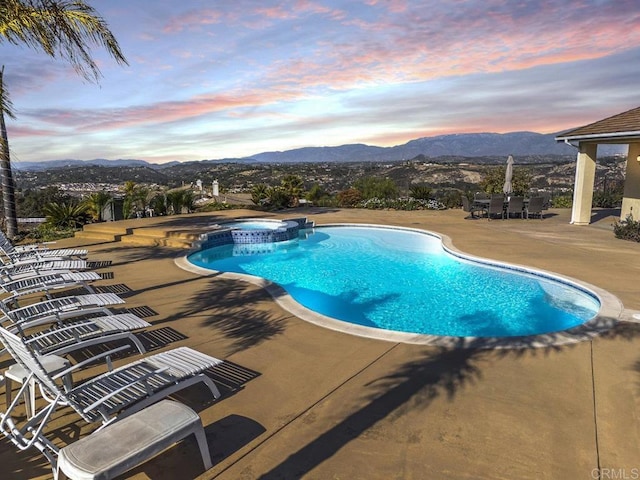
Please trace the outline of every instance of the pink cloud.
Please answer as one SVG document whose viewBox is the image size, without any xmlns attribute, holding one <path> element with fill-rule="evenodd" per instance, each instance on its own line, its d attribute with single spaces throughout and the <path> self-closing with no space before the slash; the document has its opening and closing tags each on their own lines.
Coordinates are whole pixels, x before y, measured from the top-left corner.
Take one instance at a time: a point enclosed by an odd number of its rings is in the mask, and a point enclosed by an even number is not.
<svg viewBox="0 0 640 480">
<path fill-rule="evenodd" d="M 24 124 L 11 125 L 13 124 L 7 124 L 7 131 L 10 144 L 12 138 L 35 137 L 45 137 L 56 134 L 55 130 L 38 129 L 23 125 Z"/>
<path fill-rule="evenodd" d="M 163 33 L 178 33 L 184 30 L 189 30 L 200 27 L 204 25 L 210 25 L 220 23 L 222 20 L 223 15 L 219 10 L 205 9 L 193 11 L 173 17 L 165 25 L 163 28 Z"/>
<path fill-rule="evenodd" d="M 230 116 L 238 115 L 237 110 L 245 108 L 255 108 L 277 102 L 291 100 L 296 98 L 297 93 L 270 89 L 263 91 L 254 91 L 246 93 L 201 95 L 185 101 L 173 101 L 163 102 L 147 105 L 116 109 L 86 110 L 41 110 L 31 116 L 42 122 L 76 129 L 82 132 L 96 132 L 141 126 L 155 125 L 168 122 L 178 122 L 208 114 L 219 113 Z"/>
<path fill-rule="evenodd" d="M 325 85 L 340 89 L 350 87 L 359 82 L 372 81 L 387 83 L 425 81 L 449 76 L 519 70 L 543 65 L 598 58 L 622 51 L 640 43 L 640 29 L 634 27 L 640 20 L 640 12 L 606 11 L 595 20 L 592 16 L 580 15 L 567 21 L 562 10 L 521 11 L 516 15 L 505 10 L 485 10 L 475 7 L 469 11 L 454 14 L 449 10 L 423 12 L 396 10 L 399 14 L 379 18 L 377 22 L 350 19 L 344 22 L 358 31 L 317 44 L 316 54 L 302 58 L 293 58 L 279 62 L 268 75 L 272 81 L 296 81 L 308 86 Z M 455 21 L 455 29 L 444 28 L 451 23 Z"/>
</svg>

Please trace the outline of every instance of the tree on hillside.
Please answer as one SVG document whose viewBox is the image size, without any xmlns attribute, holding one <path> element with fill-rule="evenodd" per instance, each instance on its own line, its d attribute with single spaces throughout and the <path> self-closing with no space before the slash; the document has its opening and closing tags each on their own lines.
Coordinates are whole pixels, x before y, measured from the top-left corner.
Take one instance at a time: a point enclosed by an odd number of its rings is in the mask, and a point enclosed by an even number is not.
<svg viewBox="0 0 640 480">
<path fill-rule="evenodd" d="M 291 206 L 298 206 L 299 200 L 303 193 L 304 188 L 303 181 L 300 176 L 292 174 L 287 174 L 281 181 L 281 186 L 290 198 Z"/>
<path fill-rule="evenodd" d="M 388 178 L 368 177 L 360 178 L 355 182 L 354 187 L 356 189 L 361 193 L 364 199 L 377 198 L 393 198 L 397 197 L 398 191 L 396 184 L 392 179 Z"/>
<path fill-rule="evenodd" d="M 24 190 L 16 198 L 18 216 L 23 217 L 45 217 L 43 208 L 50 203 L 70 203 L 72 200 L 71 196 L 62 191 L 56 186 L 49 186 L 42 189 L 36 188 Z"/>
<path fill-rule="evenodd" d="M 64 0 L 1 0 L 0 5 L 0 42 L 5 41 L 15 45 L 22 44 L 55 58 L 60 57 L 71 63 L 75 70 L 87 80 L 97 81 L 100 76 L 99 68 L 91 56 L 90 47 L 96 45 L 104 47 L 111 56 L 120 64 L 128 64 L 114 36 L 108 28 L 106 23 L 93 8 L 81 0 L 70 1 Z M 12 239 L 17 233 L 17 224 L 14 185 L 11 173 L 10 156 L 4 118 L 5 114 L 12 118 L 12 112 L 1 74 L 0 77 L 0 128 L 2 135 L 0 158 L 0 174 L 2 174 L 2 185 L 7 234 Z"/>
<path fill-rule="evenodd" d="M 480 185 L 483 191 L 490 194 L 495 193 L 503 193 L 503 188 L 504 184 L 506 167 L 502 166 L 487 169 Z M 514 168 L 512 182 L 512 194 L 514 195 L 523 196 L 529 192 L 531 183 L 529 172 L 522 168 Z"/>
<path fill-rule="evenodd" d="M 261 183 L 254 186 L 251 190 L 251 198 L 252 202 L 256 205 L 261 205 L 265 199 L 267 199 L 268 195 L 267 190 L 268 192 L 268 185 Z"/>
</svg>

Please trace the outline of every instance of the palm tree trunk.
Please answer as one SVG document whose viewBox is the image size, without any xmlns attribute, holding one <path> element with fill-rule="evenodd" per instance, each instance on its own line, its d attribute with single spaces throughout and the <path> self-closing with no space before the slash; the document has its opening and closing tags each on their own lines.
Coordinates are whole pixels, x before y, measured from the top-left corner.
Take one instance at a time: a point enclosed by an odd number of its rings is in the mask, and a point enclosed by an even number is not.
<svg viewBox="0 0 640 480">
<path fill-rule="evenodd" d="M 6 234 L 9 239 L 14 239 L 18 233 L 15 197 L 15 189 L 11 170 L 9 146 L 4 113 L 4 108 L 0 108 L 0 174 L 2 189 L 2 196 L 4 207 L 4 213 L 6 224 Z M 0 86 L 3 86 L 3 68 L 0 71 Z"/>
</svg>

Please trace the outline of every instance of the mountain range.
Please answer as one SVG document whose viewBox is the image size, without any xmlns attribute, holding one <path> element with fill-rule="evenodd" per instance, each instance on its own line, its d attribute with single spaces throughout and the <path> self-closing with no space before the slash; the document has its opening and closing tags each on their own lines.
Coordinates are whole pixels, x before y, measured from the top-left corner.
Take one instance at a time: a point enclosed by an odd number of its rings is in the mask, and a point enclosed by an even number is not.
<svg viewBox="0 0 640 480">
<path fill-rule="evenodd" d="M 572 157 L 576 155 L 576 148 L 555 141 L 556 134 L 543 134 L 532 132 L 512 132 L 503 134 L 487 133 L 453 134 L 419 138 L 394 147 L 381 147 L 362 144 L 353 144 L 330 147 L 308 147 L 282 151 L 265 152 L 242 158 L 227 158 L 212 160 L 201 160 L 197 162 L 237 162 L 272 163 L 379 162 L 409 160 L 420 156 L 428 158 L 448 157 L 505 157 L 511 154 L 517 157 L 534 157 L 549 156 Z M 145 166 L 157 169 L 162 169 L 181 163 L 176 161 L 162 164 L 152 164 L 142 160 L 128 159 L 108 160 L 104 159 L 86 160 L 77 160 L 68 159 L 36 162 L 14 162 L 13 167 L 19 170 L 34 171 L 74 166 L 85 166 L 90 165 L 116 167 Z M 624 154 L 626 150 L 626 145 L 605 145 L 599 147 L 598 154 L 606 156 Z"/>
</svg>

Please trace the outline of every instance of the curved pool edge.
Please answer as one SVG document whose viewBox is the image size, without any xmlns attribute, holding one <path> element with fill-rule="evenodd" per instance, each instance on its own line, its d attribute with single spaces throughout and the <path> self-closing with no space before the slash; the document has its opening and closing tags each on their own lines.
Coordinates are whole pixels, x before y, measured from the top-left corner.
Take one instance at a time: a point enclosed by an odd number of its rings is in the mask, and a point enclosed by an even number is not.
<svg viewBox="0 0 640 480">
<path fill-rule="evenodd" d="M 416 232 L 429 235 L 439 239 L 444 250 L 453 255 L 464 260 L 538 275 L 565 283 L 582 290 L 598 299 L 601 307 L 595 317 L 580 325 L 566 330 L 536 335 L 507 337 L 460 337 L 409 333 L 366 327 L 342 321 L 321 314 L 307 308 L 295 301 L 284 288 L 261 277 L 230 272 L 221 272 L 196 266 L 188 261 L 187 257 L 199 249 L 193 249 L 175 258 L 175 264 L 180 268 L 199 275 L 208 276 L 214 275 L 218 278 L 243 281 L 260 287 L 267 291 L 279 306 L 300 319 L 319 326 L 344 333 L 384 341 L 450 348 L 479 348 L 483 349 L 500 348 L 516 349 L 521 348 L 540 348 L 558 346 L 576 343 L 588 340 L 612 328 L 620 319 L 624 310 L 622 302 L 614 295 L 599 287 L 577 279 L 537 268 L 494 260 L 469 254 L 456 248 L 448 235 L 417 228 L 361 223 L 328 223 L 317 227 L 364 227 L 393 229 Z"/>
</svg>

